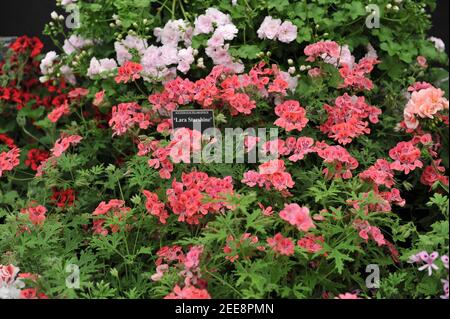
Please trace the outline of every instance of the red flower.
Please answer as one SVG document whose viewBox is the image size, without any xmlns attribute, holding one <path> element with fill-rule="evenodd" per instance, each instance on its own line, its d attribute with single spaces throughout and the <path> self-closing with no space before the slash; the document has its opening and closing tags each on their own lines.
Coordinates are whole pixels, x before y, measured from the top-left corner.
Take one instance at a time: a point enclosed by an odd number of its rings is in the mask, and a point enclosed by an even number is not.
<svg viewBox="0 0 450 319">
<path fill-rule="evenodd" d="M 40 54 L 43 47 L 43 43 L 36 37 L 31 38 L 26 36 L 21 36 L 13 43 L 12 43 L 10 47 L 14 52 L 19 53 L 25 53 L 29 51 L 30 51 L 30 55 L 32 58 L 35 57 Z"/>
<path fill-rule="evenodd" d="M 42 164 L 41 163 L 48 159 L 50 155 L 48 151 L 43 150 L 39 149 L 30 149 L 27 155 L 27 159 L 25 161 L 25 165 L 29 166 L 33 171 L 37 171 L 38 167 Z"/>
<path fill-rule="evenodd" d="M 0 134 L 0 142 L 4 143 L 6 145 L 11 149 L 18 147 L 15 144 L 13 139 L 9 137 L 5 134 Z"/>
<path fill-rule="evenodd" d="M 73 206 L 75 198 L 74 190 L 69 188 L 69 189 L 64 190 L 60 190 L 54 189 L 53 192 L 51 199 L 55 204 L 56 206 L 61 208 L 71 206 Z"/>
</svg>

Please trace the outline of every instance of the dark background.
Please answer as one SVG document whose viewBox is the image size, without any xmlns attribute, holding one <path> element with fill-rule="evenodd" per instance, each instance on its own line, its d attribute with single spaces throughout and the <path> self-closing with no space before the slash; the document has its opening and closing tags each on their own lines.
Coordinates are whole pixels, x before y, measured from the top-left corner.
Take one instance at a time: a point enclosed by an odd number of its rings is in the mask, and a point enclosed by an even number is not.
<svg viewBox="0 0 450 319">
<path fill-rule="evenodd" d="M 45 24 L 50 20 L 50 13 L 56 9 L 55 0 L 0 0 L 0 36 L 17 36 L 21 35 L 36 36 L 40 36 L 46 46 L 45 50 L 47 51 L 53 48 L 51 40 L 41 34 Z M 443 39 L 446 44 L 447 54 L 449 51 L 449 0 L 437 0 L 438 5 L 433 14 L 433 27 L 429 34 Z"/>
</svg>

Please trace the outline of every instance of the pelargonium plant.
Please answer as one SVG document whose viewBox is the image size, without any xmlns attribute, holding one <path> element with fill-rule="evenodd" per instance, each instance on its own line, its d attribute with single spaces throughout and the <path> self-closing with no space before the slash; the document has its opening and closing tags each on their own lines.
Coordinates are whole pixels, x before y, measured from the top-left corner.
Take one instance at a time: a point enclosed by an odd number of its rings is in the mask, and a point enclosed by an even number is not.
<svg viewBox="0 0 450 319">
<path fill-rule="evenodd" d="M 38 38 L 22 37 L 12 44 L 0 68 L 0 298 L 154 298 L 177 299 L 237 298 L 441 298 L 448 299 L 448 164 L 448 60 L 442 40 L 427 35 L 435 1 L 373 1 L 367 8 L 364 1 L 230 0 L 111 1 L 62 0 L 43 33 L 53 39 L 58 50 L 44 53 Z M 174 128 L 173 115 L 180 110 L 213 110 L 215 126 L 209 133 L 189 127 Z M 70 18 L 78 23 L 67 25 Z"/>
</svg>

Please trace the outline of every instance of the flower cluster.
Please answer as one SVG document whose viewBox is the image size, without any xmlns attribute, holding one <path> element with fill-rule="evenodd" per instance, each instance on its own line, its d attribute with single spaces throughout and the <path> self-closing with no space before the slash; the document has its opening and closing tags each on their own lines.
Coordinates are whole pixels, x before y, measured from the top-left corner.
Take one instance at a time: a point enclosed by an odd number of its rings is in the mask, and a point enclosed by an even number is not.
<svg viewBox="0 0 450 319">
<path fill-rule="evenodd" d="M 281 218 L 297 228 L 300 231 L 306 232 L 315 227 L 308 208 L 306 207 L 301 207 L 297 204 L 286 204 L 283 210 L 279 214 Z"/>
<path fill-rule="evenodd" d="M 277 159 L 268 161 L 260 165 L 258 172 L 252 170 L 245 172 L 243 178 L 241 182 L 251 187 L 258 185 L 260 187 L 264 187 L 268 190 L 272 188 L 281 192 L 288 195 L 287 189 L 292 188 L 295 184 L 290 174 L 286 170 L 285 163 L 282 159 Z"/>
<path fill-rule="evenodd" d="M 116 83 L 125 83 L 132 82 L 136 80 L 141 78 L 140 73 L 143 69 L 142 65 L 138 63 L 128 61 L 118 68 L 118 74 L 115 78 Z"/>
<path fill-rule="evenodd" d="M 147 129 L 150 124 L 150 118 L 149 114 L 144 113 L 140 112 L 141 108 L 137 103 L 121 103 L 112 107 L 112 116 L 109 122 L 109 126 L 113 129 L 113 136 L 118 135 L 118 136 L 123 135 L 131 128 L 137 125 L 142 129 Z"/>
<path fill-rule="evenodd" d="M 323 162 L 330 166 L 323 170 L 324 173 L 329 179 L 330 177 L 347 179 L 352 177 L 352 170 L 356 169 L 359 165 L 358 161 L 348 153 L 346 149 L 340 146 L 331 146 L 323 142 L 317 142 L 316 145 L 317 154 L 325 161 Z"/>
<path fill-rule="evenodd" d="M 419 148 L 415 147 L 411 141 L 407 142 L 405 141 L 400 142 L 393 148 L 389 152 L 389 156 L 395 161 L 389 166 L 393 169 L 398 171 L 402 171 L 406 174 L 415 169 L 415 168 L 419 168 L 423 167 L 423 163 L 420 160 L 421 153 Z"/>
<path fill-rule="evenodd" d="M 323 236 L 316 236 L 312 234 L 307 234 L 307 235 L 300 239 L 297 243 L 298 246 L 303 249 L 310 253 L 315 253 L 319 252 L 323 250 L 323 246 L 324 240 Z M 328 253 L 324 253 L 325 257 Z"/>
<path fill-rule="evenodd" d="M 290 256 L 294 254 L 295 247 L 294 243 L 291 238 L 284 237 L 281 233 L 277 233 L 274 237 L 266 239 L 269 246 L 273 249 L 273 251 L 281 255 L 283 255 Z"/>
<path fill-rule="evenodd" d="M 158 217 L 160 221 L 162 224 L 166 224 L 166 221 L 169 216 L 168 212 L 165 208 L 165 204 L 163 202 L 159 201 L 158 195 L 154 193 L 147 190 L 143 190 L 143 193 L 146 198 L 146 203 L 145 205 L 148 212 L 152 215 Z"/>
<path fill-rule="evenodd" d="M 297 38 L 297 27 L 292 22 L 285 20 L 287 21 L 282 22 L 281 19 L 275 19 L 270 16 L 266 16 L 264 20 L 261 25 L 257 31 L 258 36 L 260 39 L 264 39 L 277 40 L 284 43 L 289 43 L 293 41 Z"/>
<path fill-rule="evenodd" d="M 14 148 L 10 150 L 9 151 L 0 153 L 0 177 L 2 177 L 4 172 L 8 171 L 12 171 L 14 168 L 20 164 L 20 149 L 18 148 Z"/>
<path fill-rule="evenodd" d="M 75 198 L 75 194 L 73 189 L 69 188 L 64 190 L 62 190 L 54 189 L 51 198 L 51 200 L 57 207 L 62 208 L 69 207 L 74 205 Z"/>
<path fill-rule="evenodd" d="M 355 138 L 361 135 L 370 133 L 370 129 L 366 120 L 367 119 L 374 124 L 378 122 L 378 117 L 381 113 L 381 110 L 376 107 L 367 104 L 364 97 L 351 96 L 346 93 L 344 95 L 337 98 L 334 106 L 324 105 L 324 109 L 328 112 L 328 118 L 326 122 L 320 126 L 321 131 L 327 134 L 331 138 L 344 145 L 350 143 Z"/>
<path fill-rule="evenodd" d="M 408 129 L 417 129 L 419 125 L 419 119 L 432 119 L 441 111 L 449 109 L 449 101 L 444 97 L 444 93 L 443 91 L 432 86 L 427 86 L 419 88 L 416 85 L 404 110 L 404 123 Z"/>
<path fill-rule="evenodd" d="M 301 131 L 305 127 L 309 120 L 306 117 L 306 112 L 304 108 L 300 106 L 300 102 L 292 100 L 288 100 L 280 104 L 275 107 L 275 112 L 278 117 L 274 124 L 285 129 L 287 132 L 291 131 L 295 129 Z"/>
<path fill-rule="evenodd" d="M 232 56 L 228 53 L 229 45 L 224 42 L 227 41 L 231 41 L 237 36 L 238 30 L 231 20 L 231 17 L 214 8 L 208 8 L 204 14 L 197 17 L 194 24 L 194 35 L 207 34 L 213 33 L 207 42 L 207 46 L 205 50 L 206 55 L 210 57 L 215 65 L 221 65 L 226 66 L 234 70 L 234 72 L 239 73 L 243 72 L 244 66 L 242 63 L 233 61 Z"/>
<path fill-rule="evenodd" d="M 368 221 L 366 220 L 356 219 L 353 223 L 355 229 L 359 232 L 359 236 L 363 239 L 367 241 L 369 240 L 369 237 L 373 240 L 380 246 L 386 245 L 386 241 L 383 235 L 378 227 L 370 225 Z"/>
<path fill-rule="evenodd" d="M 233 195 L 233 189 L 232 180 L 229 176 L 222 179 L 214 177 L 209 177 L 206 173 L 200 172 L 193 172 L 188 174 L 182 173 L 181 182 L 177 182 L 175 178 L 172 183 L 172 188 L 167 190 L 167 196 L 169 204 L 174 214 L 178 215 L 178 221 L 185 222 L 189 224 L 199 224 L 201 219 L 209 213 L 218 213 L 232 207 L 227 202 L 227 197 Z"/>
<path fill-rule="evenodd" d="M 36 226 L 41 225 L 43 224 L 46 219 L 46 215 L 47 211 L 46 207 L 45 207 L 41 205 L 36 205 L 38 206 L 31 206 L 25 209 L 21 209 L 21 213 L 27 215 L 28 218 L 31 223 Z"/>
</svg>

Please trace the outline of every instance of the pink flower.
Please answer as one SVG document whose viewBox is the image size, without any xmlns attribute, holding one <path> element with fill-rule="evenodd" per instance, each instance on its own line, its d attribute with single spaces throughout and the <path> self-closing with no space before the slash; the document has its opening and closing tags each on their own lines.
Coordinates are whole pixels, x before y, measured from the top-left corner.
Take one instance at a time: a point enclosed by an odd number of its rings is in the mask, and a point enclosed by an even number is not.
<svg viewBox="0 0 450 319">
<path fill-rule="evenodd" d="M 251 187 L 258 185 L 260 187 L 265 186 L 267 190 L 272 187 L 277 190 L 283 192 L 287 190 L 288 188 L 292 188 L 295 184 L 290 174 L 285 171 L 285 164 L 283 160 L 278 159 L 270 161 L 264 163 L 259 166 L 259 172 L 251 171 L 244 173 L 244 177 L 241 181 Z"/>
<path fill-rule="evenodd" d="M 42 225 L 44 222 L 46 218 L 45 213 L 46 215 L 47 210 L 44 206 L 40 205 L 32 207 L 29 207 L 21 211 L 21 213 L 26 214 L 27 214 L 30 221 L 35 225 Z"/>
<path fill-rule="evenodd" d="M 141 129 L 147 129 L 150 124 L 149 118 L 148 114 L 137 112 L 142 108 L 136 103 L 122 103 L 116 106 L 113 106 L 112 111 L 112 116 L 109 122 L 109 126 L 113 128 L 113 136 L 116 135 L 120 136 L 126 133 L 129 129 L 138 124 Z"/>
<path fill-rule="evenodd" d="M 354 220 L 353 225 L 359 233 L 359 236 L 363 239 L 367 241 L 369 239 L 369 235 L 378 245 L 379 246 L 383 246 L 387 243 L 383 235 L 378 227 L 372 226 L 370 225 L 368 221 L 359 219 L 355 219 L 357 220 Z"/>
<path fill-rule="evenodd" d="M 281 20 L 279 19 L 274 19 L 270 16 L 266 16 L 264 20 L 261 25 L 257 31 L 258 37 L 261 39 L 266 39 L 275 40 L 278 35 L 281 24 Z M 289 36 L 286 37 L 289 38 Z M 289 30 L 289 25 L 288 28 Z"/>
<path fill-rule="evenodd" d="M 332 41 L 319 41 L 319 42 L 309 45 L 305 47 L 304 52 L 308 57 L 306 61 L 312 62 L 316 60 L 316 58 L 320 57 L 324 58 L 339 58 L 340 54 L 340 46 L 336 42 Z"/>
<path fill-rule="evenodd" d="M 81 142 L 82 138 L 81 136 L 77 135 L 70 135 L 72 136 L 63 137 L 59 138 L 55 143 L 54 147 L 51 150 L 53 158 L 54 157 L 60 157 L 71 145 L 75 145 Z"/>
<path fill-rule="evenodd" d="M 449 177 L 444 175 L 445 171 L 445 167 L 444 166 L 440 166 L 440 164 L 442 160 L 440 159 L 432 162 L 432 165 L 430 165 L 426 166 L 420 178 L 420 182 L 425 185 L 429 186 L 433 186 L 435 182 L 439 181 L 445 185 L 449 184 Z"/>
<path fill-rule="evenodd" d="M 267 241 L 268 245 L 277 253 L 281 255 L 283 255 L 290 256 L 294 254 L 295 247 L 293 241 L 289 238 L 285 238 L 281 233 L 277 233 L 273 238 L 268 238 Z"/>
<path fill-rule="evenodd" d="M 159 219 L 162 224 L 166 224 L 166 220 L 169 216 L 169 215 L 165 208 L 165 204 L 164 203 L 159 201 L 157 194 L 151 192 L 143 189 L 143 193 L 146 198 L 146 203 L 145 205 L 148 212 L 152 215 L 153 215 L 160 218 Z"/>
<path fill-rule="evenodd" d="M 441 281 L 443 285 L 444 295 L 441 295 L 440 298 L 443 299 L 447 299 L 448 301 L 449 297 L 449 282 L 448 278 L 446 279 L 442 279 Z"/>
<path fill-rule="evenodd" d="M 351 171 L 357 168 L 359 165 L 358 161 L 348 153 L 346 149 L 340 146 L 330 146 L 325 143 L 321 142 L 316 142 L 316 149 L 317 153 L 323 160 L 324 158 L 324 163 L 329 164 L 333 167 L 331 172 L 327 167 L 323 171 L 324 173 L 329 179 L 330 177 L 347 179 L 352 177 Z"/>
<path fill-rule="evenodd" d="M 68 104 L 66 100 L 65 102 L 51 111 L 51 113 L 49 113 L 47 117 L 51 122 L 56 123 L 62 116 L 70 114 L 70 109 Z"/>
<path fill-rule="evenodd" d="M 294 146 L 293 149 L 293 153 L 288 159 L 293 162 L 297 162 L 298 160 L 302 160 L 306 154 L 310 153 L 315 152 L 315 151 L 314 147 L 313 149 L 314 141 L 312 138 L 308 137 L 299 137 L 296 141 Z"/>
<path fill-rule="evenodd" d="M 211 297 L 206 289 L 199 289 L 193 286 L 186 286 L 182 288 L 181 288 L 177 285 L 176 285 L 173 290 L 170 294 L 164 297 L 164 299 L 211 299 Z"/>
<path fill-rule="evenodd" d="M 341 76 L 345 82 L 339 87 L 344 88 L 351 87 L 355 88 L 359 90 L 370 90 L 374 87 L 372 81 L 367 78 L 366 75 L 371 73 L 374 68 L 376 64 L 380 63 L 376 58 L 364 57 L 356 65 L 352 66 L 347 64 L 343 64 L 339 70 Z"/>
<path fill-rule="evenodd" d="M 419 159 L 421 155 L 420 150 L 411 143 L 413 142 L 408 142 L 402 141 L 404 142 L 399 142 L 396 146 L 389 151 L 389 156 L 395 161 L 391 164 L 391 168 L 395 170 L 402 171 L 406 174 L 418 167 L 418 168 L 422 168 L 423 164 Z"/>
<path fill-rule="evenodd" d="M 320 68 L 313 68 L 308 71 L 308 75 L 312 78 L 316 78 L 321 76 L 322 74 L 322 72 Z"/>
<path fill-rule="evenodd" d="M 288 221 L 291 225 L 296 226 L 298 230 L 306 232 L 310 229 L 315 227 L 315 226 L 310 216 L 309 208 L 305 207 L 301 207 L 297 204 L 285 204 L 284 209 L 280 213 L 280 217 L 284 220 Z"/>
<path fill-rule="evenodd" d="M 275 107 L 275 112 L 279 117 L 274 124 L 280 127 L 285 128 L 288 132 L 296 129 L 300 131 L 305 127 L 309 120 L 306 117 L 306 112 L 304 108 L 300 106 L 299 101 L 289 100 Z"/>
<path fill-rule="evenodd" d="M 384 159 L 378 159 L 375 164 L 371 166 L 366 170 L 360 173 L 359 176 L 361 179 L 369 181 L 373 183 L 378 186 L 383 185 L 390 188 L 395 184 L 394 178 L 394 174 L 391 168 L 391 164 Z"/>
<path fill-rule="evenodd" d="M 350 143 L 355 138 L 361 135 L 370 133 L 367 120 L 374 124 L 378 122 L 378 116 L 382 113 L 379 108 L 366 104 L 364 97 L 350 96 L 346 93 L 342 96 L 338 97 L 335 101 L 335 106 L 323 105 L 328 114 L 328 118 L 326 122 L 320 126 L 321 132 L 328 133 L 329 138 L 333 138 L 343 145 Z"/>
<path fill-rule="evenodd" d="M 416 60 L 417 60 L 417 62 L 421 68 L 425 68 L 424 69 L 428 67 L 427 60 L 424 56 L 418 56 Z"/>
<path fill-rule="evenodd" d="M 158 265 L 156 268 L 156 273 L 151 276 L 151 279 L 154 281 L 160 281 L 164 275 L 164 273 L 168 271 L 169 269 L 169 265 L 167 264 L 161 264 L 163 265 Z"/>
<path fill-rule="evenodd" d="M 93 102 L 93 105 L 98 107 L 99 106 L 103 103 L 105 95 L 105 90 L 101 90 L 95 94 L 95 98 Z"/>
<path fill-rule="evenodd" d="M 433 270 L 437 270 L 439 269 L 435 263 L 434 265 L 434 261 L 440 256 L 437 252 L 433 252 L 429 255 L 426 251 L 422 251 L 417 255 L 424 264 L 418 268 L 419 271 L 428 270 L 428 275 L 431 276 L 433 271 Z"/>
<path fill-rule="evenodd" d="M 20 149 L 18 148 L 14 148 L 9 151 L 0 153 L 0 176 L 1 178 L 3 174 L 4 173 L 2 172 L 14 170 L 12 169 L 20 164 Z"/>
<path fill-rule="evenodd" d="M 106 218 L 111 218 L 118 218 L 119 221 L 123 220 L 131 209 L 125 206 L 125 202 L 123 200 L 113 199 L 108 202 L 102 201 L 97 207 L 92 214 L 95 218 L 101 216 L 105 218 L 98 218 L 93 221 L 93 230 L 94 234 L 99 234 L 105 236 L 109 233 L 108 229 L 104 225 L 106 222 Z M 113 233 L 120 231 L 119 230 L 119 225 L 115 224 L 108 225 Z"/>
<path fill-rule="evenodd" d="M 297 243 L 298 246 L 302 248 L 311 253 L 316 253 L 322 250 L 323 248 L 322 244 L 324 240 L 322 236 L 315 236 L 311 234 L 307 234 L 306 236 L 300 239 Z"/>
<path fill-rule="evenodd" d="M 186 270 L 190 270 L 195 269 L 199 267 L 200 263 L 201 254 L 203 253 L 203 246 L 192 246 L 186 256 L 184 261 L 184 265 Z"/>
<path fill-rule="evenodd" d="M 19 274 L 20 269 L 11 264 L 7 265 L 8 266 L 2 265 L 0 263 L 0 288 L 6 286 L 12 285 L 16 279 L 18 272 Z"/>
<path fill-rule="evenodd" d="M 433 87 L 430 83 L 426 82 L 415 82 L 414 84 L 408 87 L 408 92 L 413 92 L 418 91 L 429 88 Z"/>
<path fill-rule="evenodd" d="M 297 26 L 296 26 L 289 21 L 284 21 L 279 28 L 277 36 L 279 41 L 285 43 L 289 43 L 293 41 L 297 38 Z M 265 34 L 267 34 L 266 31 Z"/>
</svg>

